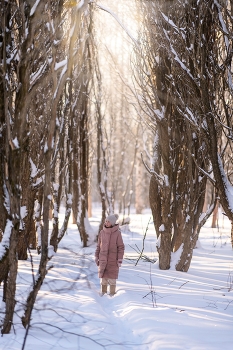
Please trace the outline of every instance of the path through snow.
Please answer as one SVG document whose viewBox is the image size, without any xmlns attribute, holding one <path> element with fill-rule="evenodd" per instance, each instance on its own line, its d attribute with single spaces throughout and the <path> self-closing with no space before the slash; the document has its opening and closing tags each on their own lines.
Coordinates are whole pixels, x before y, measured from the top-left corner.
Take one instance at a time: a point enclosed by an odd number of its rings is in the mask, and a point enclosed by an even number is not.
<svg viewBox="0 0 233 350">
<path fill-rule="evenodd" d="M 99 295 L 100 285 L 94 258 L 95 244 L 88 248 L 82 248 L 77 230 L 73 224 L 69 226 L 68 234 L 62 240 L 57 253 L 49 264 L 53 266 L 48 272 L 46 279 L 38 296 L 33 313 L 25 350 L 174 350 L 232 350 L 233 338 L 233 259 L 228 226 L 219 230 L 213 230 L 206 226 L 202 231 L 199 248 L 195 250 L 189 273 L 178 272 L 173 270 L 159 271 L 157 263 L 152 264 L 141 260 L 135 267 L 137 255 L 134 249 L 137 245 L 141 250 L 143 233 L 149 220 L 149 215 L 135 216 L 129 230 L 123 230 L 122 234 L 126 247 L 124 260 L 117 283 L 117 294 L 113 297 Z M 28 287 L 32 280 L 30 260 L 19 262 L 17 298 L 18 302 L 12 333 L 0 338 L 0 350 L 21 350 L 25 331 L 22 327 L 20 319 L 23 313 L 23 303 L 28 292 Z M 153 226 L 151 224 L 146 237 L 145 254 L 153 259 L 157 258 L 155 246 L 156 241 Z M 39 260 L 35 251 L 32 255 L 35 270 Z"/>
</svg>

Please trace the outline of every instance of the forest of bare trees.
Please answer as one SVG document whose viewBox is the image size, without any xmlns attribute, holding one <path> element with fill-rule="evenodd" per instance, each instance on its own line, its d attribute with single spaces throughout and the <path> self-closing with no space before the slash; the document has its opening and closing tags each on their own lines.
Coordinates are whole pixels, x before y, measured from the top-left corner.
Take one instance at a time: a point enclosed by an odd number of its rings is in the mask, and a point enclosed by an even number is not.
<svg viewBox="0 0 233 350">
<path fill-rule="evenodd" d="M 26 297 L 22 324 L 27 329 L 37 295 L 46 276 L 49 261 L 57 250 L 71 220 L 75 223 L 84 248 L 89 244 L 87 223 L 93 203 L 100 202 L 102 213 L 100 230 L 107 214 L 117 211 L 126 219 L 133 208 L 138 214 L 150 205 L 156 234 L 155 241 L 159 255 L 160 269 L 170 269 L 171 252 L 180 250 L 180 257 L 176 270 L 188 271 L 200 230 L 219 202 L 228 218 L 233 222 L 232 151 L 233 132 L 232 101 L 232 23 L 233 1 L 160 1 L 132 0 L 121 6 L 106 0 L 104 6 L 95 1 L 52 0 L 46 1 L 18 0 L 0 1 L 0 179 L 0 280 L 5 308 L 1 323 L 3 335 L 10 332 L 15 311 L 18 261 L 30 259 L 30 250 L 36 250 L 40 257 L 39 269 Z M 59 212 L 62 206 L 66 208 L 64 222 L 59 223 Z M 107 21 L 112 29 L 110 37 L 104 32 Z M 119 51 L 119 37 L 124 38 Z M 207 188 L 211 198 L 205 194 Z M 52 219 L 52 229 L 48 226 Z"/>
</svg>

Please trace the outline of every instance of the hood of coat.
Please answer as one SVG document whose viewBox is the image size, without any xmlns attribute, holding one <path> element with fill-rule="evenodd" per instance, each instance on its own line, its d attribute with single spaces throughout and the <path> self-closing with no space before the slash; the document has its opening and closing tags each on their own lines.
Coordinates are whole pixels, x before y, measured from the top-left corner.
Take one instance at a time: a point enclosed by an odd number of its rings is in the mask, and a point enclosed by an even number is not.
<svg viewBox="0 0 233 350">
<path fill-rule="evenodd" d="M 119 228 L 119 224 L 114 225 L 116 226 L 111 227 L 107 227 L 103 226 L 103 231 L 107 233 L 111 233 L 116 232 Z"/>
</svg>

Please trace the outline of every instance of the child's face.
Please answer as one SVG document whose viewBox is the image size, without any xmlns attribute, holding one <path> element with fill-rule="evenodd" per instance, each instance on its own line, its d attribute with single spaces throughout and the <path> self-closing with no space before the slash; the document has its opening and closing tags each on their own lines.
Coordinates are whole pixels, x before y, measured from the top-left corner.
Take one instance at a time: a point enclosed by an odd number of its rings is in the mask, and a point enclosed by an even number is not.
<svg viewBox="0 0 233 350">
<path fill-rule="evenodd" d="M 111 227 L 112 226 L 111 223 L 111 221 L 110 223 L 107 219 L 105 222 L 105 226 L 107 227 Z"/>
</svg>

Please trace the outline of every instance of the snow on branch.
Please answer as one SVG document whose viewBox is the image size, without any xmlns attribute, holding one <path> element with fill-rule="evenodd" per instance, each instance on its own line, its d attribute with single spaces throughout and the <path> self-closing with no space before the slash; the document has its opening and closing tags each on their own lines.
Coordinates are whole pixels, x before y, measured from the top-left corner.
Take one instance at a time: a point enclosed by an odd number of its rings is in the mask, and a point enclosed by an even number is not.
<svg viewBox="0 0 233 350">
<path fill-rule="evenodd" d="M 36 10 L 38 5 L 40 2 L 40 0 L 36 0 L 36 1 L 31 9 L 30 14 L 30 16 L 33 16 Z"/>
<path fill-rule="evenodd" d="M 209 179 L 209 180 L 213 185 L 214 186 L 216 185 L 216 181 L 212 178 L 211 178 L 210 174 L 203 169 L 198 165 L 194 155 L 192 153 L 191 155 L 193 160 L 196 166 L 201 173 Z"/>
<path fill-rule="evenodd" d="M 38 78 L 39 80 L 43 74 L 46 70 L 47 66 L 47 62 L 45 62 L 36 72 L 30 75 L 30 84 L 33 85 L 37 82 Z"/>
<path fill-rule="evenodd" d="M 4 232 L 2 240 L 0 243 L 0 261 L 2 260 L 5 255 L 7 250 L 8 250 L 10 245 L 10 241 L 11 233 L 13 225 L 11 220 L 7 220 L 6 226 Z"/>
<path fill-rule="evenodd" d="M 171 43 L 171 41 L 167 32 L 165 29 L 163 29 L 165 36 L 167 39 L 170 45 L 170 50 L 173 54 L 174 56 L 174 60 L 178 63 L 182 70 L 186 72 L 193 82 L 194 81 L 196 80 L 194 78 L 187 66 L 183 63 L 181 59 L 180 59 L 178 54 L 174 48 Z M 161 13 L 161 14 L 163 18 L 166 22 L 168 24 L 178 33 L 180 33 L 181 30 L 175 25 L 173 21 L 172 21 L 163 13 Z M 182 34 L 181 36 L 183 36 Z"/>
<path fill-rule="evenodd" d="M 61 88 L 62 86 L 63 88 L 63 84 L 67 77 L 66 72 L 67 74 L 68 63 L 66 59 L 66 63 L 65 63 L 60 76 L 59 79 L 56 90 L 55 89 L 54 96 L 54 100 L 56 99 L 58 95 L 61 96 L 58 93 Z"/>
<path fill-rule="evenodd" d="M 65 65 L 67 64 L 67 59 L 65 59 L 59 62 L 56 62 L 55 65 L 54 69 L 55 71 L 61 68 Z"/>
<path fill-rule="evenodd" d="M 218 159 L 219 169 L 221 173 L 222 180 L 225 188 L 225 194 L 227 198 L 229 206 L 230 211 L 233 212 L 233 187 L 230 183 L 227 177 L 223 167 L 221 159 L 218 153 Z"/>
<path fill-rule="evenodd" d="M 121 21 L 117 15 L 115 13 L 105 6 L 99 3 L 97 3 L 97 7 L 102 10 L 109 13 L 110 15 L 114 17 L 114 18 L 119 24 L 127 34 L 138 47 L 138 43 L 137 41 L 129 30 Z"/>
<path fill-rule="evenodd" d="M 223 34 L 224 35 L 225 47 L 227 55 L 226 63 L 227 62 L 229 61 L 229 56 L 230 54 L 230 58 L 232 54 L 230 46 L 229 37 L 231 36 L 231 32 L 230 34 L 229 31 L 223 18 L 222 11 L 222 7 L 217 0 L 215 0 L 214 3 L 216 6 L 218 10 L 219 23 L 220 23 L 219 27 Z M 231 89 L 233 89 L 232 76 L 232 74 L 230 65 L 229 63 L 228 72 L 228 83 Z M 231 63 L 231 58 L 230 61 Z"/>
<path fill-rule="evenodd" d="M 171 19 L 167 17 L 164 13 L 161 12 L 161 14 L 163 18 L 167 23 L 168 24 L 172 26 L 174 30 L 178 32 L 178 34 L 180 30 L 179 29 Z"/>
<path fill-rule="evenodd" d="M 199 216 L 198 228 L 197 232 L 199 232 L 202 226 L 204 226 L 204 225 L 210 216 L 213 212 L 217 203 L 218 199 L 217 195 L 209 207 L 207 211 L 202 213 L 200 217 Z"/>
<path fill-rule="evenodd" d="M 217 0 L 214 0 L 214 3 L 218 9 L 219 20 L 221 25 L 221 28 L 226 35 L 229 35 L 229 32 L 226 26 L 226 24 L 223 19 L 221 10 L 222 12 L 221 6 Z M 225 42 L 228 48 L 229 42 L 227 37 L 227 40 Z M 225 38 L 226 40 L 226 37 Z"/>
<path fill-rule="evenodd" d="M 198 125 L 196 121 L 195 117 L 189 107 L 185 106 L 185 110 L 184 111 L 180 108 L 178 107 L 180 106 L 176 106 L 177 111 L 188 120 L 188 122 L 194 126 L 194 127 L 198 127 Z"/>
<path fill-rule="evenodd" d="M 156 180 L 160 186 L 163 186 L 164 180 L 165 179 L 161 176 L 148 166 L 148 164 L 146 164 L 143 158 L 143 156 L 141 152 L 141 158 L 144 165 L 147 171 L 153 176 L 154 176 Z"/>
</svg>

